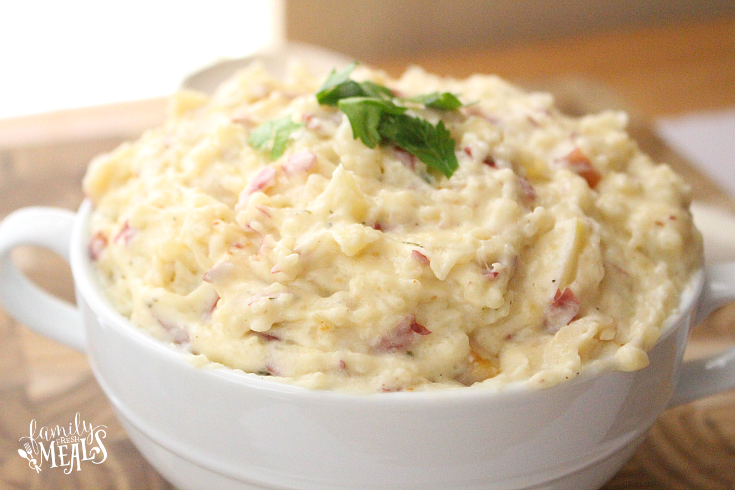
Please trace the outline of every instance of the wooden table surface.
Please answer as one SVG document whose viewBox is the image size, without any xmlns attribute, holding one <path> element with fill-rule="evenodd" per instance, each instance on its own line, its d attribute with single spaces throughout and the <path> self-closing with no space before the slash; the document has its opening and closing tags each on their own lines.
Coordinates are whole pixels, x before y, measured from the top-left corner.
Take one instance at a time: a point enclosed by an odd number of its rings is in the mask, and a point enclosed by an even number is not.
<svg viewBox="0 0 735 490">
<path fill-rule="evenodd" d="M 631 129 L 643 148 L 658 160 L 671 163 L 692 184 L 696 198 L 735 212 L 735 202 L 712 182 L 665 146 L 650 128 L 652 117 L 735 107 L 735 18 L 593 35 L 562 41 L 552 41 L 485 51 L 430 53 L 411 60 L 397 59 L 368 60 L 396 75 L 409 63 L 418 63 L 435 72 L 459 77 L 475 72 L 494 72 L 529 87 L 547 89 L 555 93 L 559 104 L 569 113 L 577 114 L 609 107 L 627 109 L 632 115 Z M 11 320 L 0 309 L 0 489 L 157 489 L 172 488 L 141 458 L 120 427 L 92 374 L 85 356 L 39 336 Z M 89 159 L 163 120 L 164 100 L 150 100 L 0 121 L 0 218 L 18 207 L 41 204 L 75 209 L 82 200 L 80 182 Z M 666 411 L 654 425 L 637 453 L 605 489 L 735 489 L 735 393 L 725 393 Z M 29 433 L 29 424 L 34 418 L 39 427 L 70 423 L 77 412 L 90 423 L 107 425 L 107 460 L 102 465 L 82 464 L 82 469 L 67 475 L 57 470 L 35 473 L 18 454 L 19 439 Z M 65 263 L 51 253 L 31 248 L 16 249 L 15 259 L 34 280 L 60 296 L 73 301 L 70 274 Z M 696 356 L 735 344 L 735 304 L 724 308 L 694 331 L 687 356 Z"/>
</svg>

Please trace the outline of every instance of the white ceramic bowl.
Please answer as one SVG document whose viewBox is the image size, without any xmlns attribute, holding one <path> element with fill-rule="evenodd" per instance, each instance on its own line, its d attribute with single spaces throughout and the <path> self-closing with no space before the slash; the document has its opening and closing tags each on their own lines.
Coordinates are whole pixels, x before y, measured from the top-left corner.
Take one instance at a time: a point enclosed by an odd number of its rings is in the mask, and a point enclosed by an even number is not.
<svg viewBox="0 0 735 490">
<path fill-rule="evenodd" d="M 735 381 L 735 351 L 729 351 L 715 358 L 682 364 L 681 360 L 697 304 L 701 317 L 735 297 L 735 263 L 711 267 L 697 274 L 681 301 L 680 310 L 650 353 L 651 365 L 639 371 L 590 373 L 551 388 L 531 390 L 515 387 L 499 392 L 469 388 L 424 392 L 359 395 L 307 390 L 225 368 L 195 367 L 185 354 L 152 338 L 115 312 L 97 285 L 88 254 L 90 202 L 85 202 L 77 214 L 52 208 L 28 208 L 14 212 L 0 226 L 0 301 L 12 316 L 37 331 L 88 353 L 95 374 L 133 442 L 162 475 L 182 490 L 237 489 L 518 489 L 522 488 L 595 489 L 609 479 L 631 455 L 655 419 L 668 406 L 734 387 Z M 70 260 L 77 291 L 77 308 L 48 295 L 26 280 L 11 261 L 10 250 L 25 243 L 47 247 Z"/>
</svg>

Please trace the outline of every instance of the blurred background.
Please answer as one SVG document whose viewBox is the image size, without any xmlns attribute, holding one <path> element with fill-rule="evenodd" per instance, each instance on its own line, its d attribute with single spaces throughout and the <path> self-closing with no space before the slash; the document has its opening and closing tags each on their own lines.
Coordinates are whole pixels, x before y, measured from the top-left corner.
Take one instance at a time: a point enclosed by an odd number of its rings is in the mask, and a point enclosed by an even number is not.
<svg viewBox="0 0 735 490">
<path fill-rule="evenodd" d="M 317 2 L 293 1 L 286 3 L 286 31 L 289 38 L 327 47 L 367 61 L 380 61 L 388 57 L 409 57 L 429 52 L 498 47 L 531 43 L 542 40 L 569 38 L 583 34 L 711 18 L 735 13 L 735 3 L 731 0 L 511 0 L 432 0 L 365 0 L 357 1 L 321 0 Z"/>
<path fill-rule="evenodd" d="M 735 15 L 735 3 L 731 0 L 461 0 L 331 0 L 309 1 L 263 0 L 215 0 L 192 2 L 130 0 L 123 2 L 26 0 L 0 3 L 0 118 L 122 101 L 151 98 L 171 93 L 187 74 L 219 60 L 238 57 L 291 40 L 317 45 L 378 65 L 387 60 L 412 60 L 432 54 L 507 48 L 542 41 L 558 41 L 596 33 L 691 22 Z M 477 69 L 491 71 L 498 67 L 482 66 Z"/>
<path fill-rule="evenodd" d="M 438 74 L 460 77 L 476 72 L 496 73 L 527 88 L 551 91 L 562 111 L 575 115 L 611 108 L 629 111 L 631 134 L 655 160 L 670 163 L 692 187 L 693 198 L 710 211 L 704 239 L 710 261 L 735 258 L 735 192 L 735 0 L 210 0 L 206 1 L 136 0 L 109 2 L 86 0 L 0 0 L 0 218 L 22 206 L 45 205 L 76 209 L 83 198 L 80 183 L 90 159 L 164 121 L 168 96 L 191 74 L 207 66 L 302 42 L 362 60 L 397 76 L 410 64 L 418 64 Z M 138 454 L 115 419 L 82 354 L 46 339 L 13 321 L 0 308 L 0 489 L 172 489 Z M 725 395 L 670 410 L 657 422 L 635 457 L 605 489 L 735 489 L 735 396 Z M 45 471 L 36 475 L 16 453 L 18 438 L 25 434 L 32 418 L 41 426 L 72 420 L 76 412 L 109 428 L 108 462 L 74 476 Z M 14 261 L 37 283 L 68 301 L 75 300 L 68 267 L 62 259 L 44 250 L 24 246 L 14 252 Z M 695 332 L 686 354 L 695 357 L 735 344 L 735 305 L 729 305 Z"/>
<path fill-rule="evenodd" d="M 2 68 L 0 118 L 60 109 L 155 97 L 170 93 L 176 89 L 185 75 L 192 71 L 221 59 L 240 57 L 281 41 L 284 37 L 283 4 L 279 1 L 212 0 L 205 2 L 187 2 L 132 0 L 124 2 L 103 2 L 91 0 L 71 0 L 60 2 L 44 0 L 0 3 L 0 64 Z"/>
</svg>

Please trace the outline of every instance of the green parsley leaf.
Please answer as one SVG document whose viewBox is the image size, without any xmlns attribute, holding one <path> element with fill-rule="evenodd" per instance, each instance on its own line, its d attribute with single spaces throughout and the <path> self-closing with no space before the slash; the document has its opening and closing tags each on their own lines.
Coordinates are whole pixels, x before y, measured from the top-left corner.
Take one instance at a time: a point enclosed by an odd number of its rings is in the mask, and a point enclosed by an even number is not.
<svg viewBox="0 0 735 490">
<path fill-rule="evenodd" d="M 435 126 L 425 120 L 405 115 L 407 109 L 396 105 L 390 101 L 367 97 L 351 97 L 339 101 L 338 107 L 349 119 L 355 138 L 360 138 L 367 147 L 372 148 L 379 144 L 393 144 L 407 151 L 429 166 L 437 169 L 449 178 L 459 165 L 454 150 L 455 144 L 449 132 L 441 121 Z"/>
<path fill-rule="evenodd" d="M 360 84 L 351 80 L 318 92 L 316 96 L 318 101 L 322 105 L 336 106 L 341 99 L 361 96 L 365 95 Z"/>
<path fill-rule="evenodd" d="M 304 124 L 296 123 L 287 118 L 287 120 L 276 126 L 275 131 L 273 145 L 271 151 L 271 158 L 276 159 L 283 155 L 285 151 L 291 133 L 303 126 Z"/>
<path fill-rule="evenodd" d="M 364 95 L 358 83 L 349 79 L 351 73 L 358 64 L 354 62 L 340 70 L 333 69 L 322 86 L 316 94 L 317 101 L 322 105 L 336 106 L 339 100 L 343 98 L 358 96 Z"/>
<path fill-rule="evenodd" d="M 453 94 L 448 92 L 441 93 L 437 92 L 433 92 L 433 93 L 417 96 L 407 99 L 409 101 L 416 102 L 424 105 L 427 107 L 442 110 L 455 110 L 463 106 L 462 102 Z"/>
<path fill-rule="evenodd" d="M 348 79 L 351 73 L 357 65 L 357 61 L 338 71 L 334 70 L 332 71 L 325 82 L 316 94 L 317 101 L 322 105 L 336 106 L 340 100 L 353 97 L 373 97 L 386 100 L 393 98 L 393 94 L 391 90 L 386 87 L 379 85 L 369 81 L 362 82 L 358 82 Z"/>
<path fill-rule="evenodd" d="M 441 171 L 448 179 L 459 166 L 455 152 L 455 143 L 442 121 L 438 122 L 436 126 L 423 119 L 413 117 L 403 114 L 399 115 L 385 114 L 381 119 L 378 130 L 383 139 L 388 141 L 407 151 L 429 166 Z"/>
<path fill-rule="evenodd" d="M 393 92 L 388 88 L 378 84 L 369 81 L 365 81 L 360 83 L 364 96 L 376 97 L 381 98 L 386 100 L 390 100 L 394 98 Z"/>
<path fill-rule="evenodd" d="M 303 124 L 293 122 L 290 116 L 284 116 L 284 117 L 261 124 L 252 131 L 247 141 L 255 148 L 263 151 L 267 151 L 270 145 L 270 155 L 272 159 L 276 159 L 284 154 L 290 135 L 296 130 L 302 127 Z"/>
<path fill-rule="evenodd" d="M 378 130 L 381 119 L 385 114 L 399 115 L 404 113 L 407 109 L 397 106 L 390 101 L 369 97 L 352 97 L 343 99 L 338 102 L 338 107 L 349 119 L 352 129 L 354 138 L 360 138 L 367 147 L 373 148 L 383 140 Z"/>
<path fill-rule="evenodd" d="M 354 138 L 359 138 L 369 149 L 379 145 L 393 144 L 409 152 L 427 165 L 440 171 L 449 178 L 458 167 L 458 161 L 454 152 L 455 142 L 441 120 L 436 126 L 423 119 L 408 116 L 404 114 L 407 110 L 389 88 L 369 81 L 359 82 L 350 79 L 350 75 L 356 66 L 356 62 L 340 70 L 333 70 L 316 95 L 317 101 L 322 105 L 337 106 L 347 117 L 351 125 Z M 427 107 L 442 110 L 456 110 L 463 105 L 456 96 L 448 92 L 442 93 L 435 92 L 403 100 L 421 104 Z"/>
</svg>

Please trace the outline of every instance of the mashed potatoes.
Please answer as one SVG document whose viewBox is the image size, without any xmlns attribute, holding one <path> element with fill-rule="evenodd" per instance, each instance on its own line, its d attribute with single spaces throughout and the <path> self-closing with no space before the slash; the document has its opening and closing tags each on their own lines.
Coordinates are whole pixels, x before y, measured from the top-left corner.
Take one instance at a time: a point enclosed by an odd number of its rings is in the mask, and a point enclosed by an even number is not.
<svg viewBox="0 0 735 490">
<path fill-rule="evenodd" d="M 634 371 L 647 365 L 647 351 L 656 341 L 666 318 L 676 309 L 682 291 L 701 262 L 701 241 L 688 211 L 688 187 L 667 166 L 654 164 L 626 134 L 626 114 L 611 111 L 576 119 L 558 113 L 548 93 L 526 93 L 493 76 L 474 76 L 464 80 L 443 79 L 412 67 L 398 81 L 358 66 L 352 78 L 372 81 L 404 97 L 451 91 L 466 105 L 447 111 L 407 102 L 408 114 L 436 124 L 440 119 L 453 137 L 458 169 L 449 177 L 394 144 L 369 147 L 355 137 L 349 120 L 339 108 L 319 104 L 315 95 L 323 81 L 297 69 L 284 81 L 274 80 L 256 64 L 224 83 L 212 97 L 189 92 L 176 95 L 167 123 L 91 162 L 83 189 L 94 204 L 90 248 L 105 292 L 120 312 L 149 333 L 220 364 L 258 374 L 277 376 L 308 387 L 354 391 L 396 391 L 474 385 L 501 387 L 517 380 L 544 387 L 575 376 L 592 366 Z M 291 127 L 281 139 L 282 155 L 269 147 L 254 147 L 253 131 L 281 120 Z"/>
</svg>

